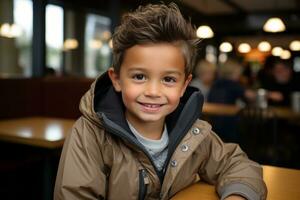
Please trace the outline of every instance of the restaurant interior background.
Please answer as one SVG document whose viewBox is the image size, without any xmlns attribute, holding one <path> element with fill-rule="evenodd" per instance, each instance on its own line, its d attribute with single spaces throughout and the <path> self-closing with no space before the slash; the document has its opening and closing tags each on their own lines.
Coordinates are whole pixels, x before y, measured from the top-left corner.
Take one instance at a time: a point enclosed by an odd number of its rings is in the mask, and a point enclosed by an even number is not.
<svg viewBox="0 0 300 200">
<path fill-rule="evenodd" d="M 0 0 L 0 123 L 5 120 L 35 116 L 49 117 L 74 120 L 80 116 L 78 105 L 80 98 L 89 87 L 95 77 L 102 73 L 111 65 L 112 47 L 111 37 L 114 29 L 119 23 L 123 14 L 149 2 L 154 3 L 159 1 L 115 0 Z M 202 39 L 198 58 L 214 63 L 224 63 L 228 58 L 233 58 L 241 62 L 245 69 L 249 69 L 250 77 L 255 78 L 264 65 L 267 57 L 276 57 L 291 63 L 294 73 L 300 72 L 300 1 L 293 0 L 182 0 L 176 2 L 186 18 L 190 19 L 192 23 L 197 28 L 197 36 Z M 61 147 L 50 149 L 11 142 L 0 139 L 0 173 L 1 177 L 0 194 L 8 196 L 12 199 L 24 196 L 33 199 L 52 199 L 44 194 L 45 190 L 44 183 L 52 190 Z M 253 143 L 244 146 L 250 157 L 261 163 L 300 169 L 300 160 L 298 156 L 300 152 L 299 137 L 300 120 L 299 113 L 292 112 L 285 114 L 262 114 L 250 120 L 257 129 L 252 129 L 256 134 L 248 130 L 244 139 Z M 267 21 L 273 17 L 281 19 L 282 24 L 271 26 L 271 30 L 267 30 L 265 26 Z M 218 113 L 207 109 L 202 117 L 212 122 Z M 54 168 L 50 182 L 45 183 L 43 178 L 46 168 Z M 51 160 L 45 166 L 43 159 L 46 154 L 51 154 Z M 228 118 L 238 118 L 243 112 L 238 112 Z M 254 91 L 260 88 L 257 84 L 250 85 Z M 265 124 L 254 123 L 254 121 L 265 122 Z M 285 107 L 291 110 L 291 104 Z M 172 1 L 163 1 L 167 3 Z"/>
</svg>

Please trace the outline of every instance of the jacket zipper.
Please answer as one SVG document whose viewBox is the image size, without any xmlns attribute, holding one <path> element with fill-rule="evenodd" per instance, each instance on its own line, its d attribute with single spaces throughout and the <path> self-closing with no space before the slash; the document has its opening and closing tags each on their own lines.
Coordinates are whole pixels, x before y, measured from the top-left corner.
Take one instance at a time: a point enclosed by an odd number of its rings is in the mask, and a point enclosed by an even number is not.
<svg viewBox="0 0 300 200">
<path fill-rule="evenodd" d="M 145 169 L 141 169 L 140 171 L 139 169 L 139 194 L 138 199 L 140 200 L 144 200 L 146 196 L 147 192 L 147 188 L 149 183 L 149 178 Z"/>
<path fill-rule="evenodd" d="M 106 164 L 104 167 L 104 172 L 106 177 L 105 192 L 105 199 L 108 199 L 109 186 L 108 188 L 109 183 L 110 169 Z"/>
</svg>

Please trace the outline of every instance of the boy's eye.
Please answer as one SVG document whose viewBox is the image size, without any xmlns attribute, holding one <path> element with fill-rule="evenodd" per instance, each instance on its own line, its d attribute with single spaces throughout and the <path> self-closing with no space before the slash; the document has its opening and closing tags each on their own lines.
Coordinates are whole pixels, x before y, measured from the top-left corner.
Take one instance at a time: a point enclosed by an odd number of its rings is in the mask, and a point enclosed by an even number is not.
<svg viewBox="0 0 300 200">
<path fill-rule="evenodd" d="M 164 77 L 163 82 L 168 83 L 175 83 L 176 82 L 176 78 L 174 77 Z"/>
<path fill-rule="evenodd" d="M 131 77 L 135 80 L 141 81 L 146 79 L 145 75 L 141 74 L 136 74 Z"/>
</svg>

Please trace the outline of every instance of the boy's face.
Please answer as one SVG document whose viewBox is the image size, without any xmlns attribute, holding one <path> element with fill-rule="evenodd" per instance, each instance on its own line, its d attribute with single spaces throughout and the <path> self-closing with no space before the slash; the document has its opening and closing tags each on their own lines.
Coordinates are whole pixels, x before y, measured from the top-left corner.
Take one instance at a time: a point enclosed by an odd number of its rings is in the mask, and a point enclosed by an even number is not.
<svg viewBox="0 0 300 200">
<path fill-rule="evenodd" d="M 111 67 L 109 70 L 109 75 L 113 83 L 115 90 L 122 93 L 122 98 L 126 108 L 125 114 L 128 121 L 133 124 L 138 123 L 163 123 L 166 116 L 176 109 L 179 103 L 181 97 L 184 93 L 186 88 L 192 77 L 190 74 L 186 80 L 185 71 L 185 65 L 184 58 L 179 47 L 174 46 L 170 44 L 162 43 L 160 44 L 136 45 L 128 49 L 125 54 L 120 70 L 119 74 L 115 73 Z"/>
</svg>

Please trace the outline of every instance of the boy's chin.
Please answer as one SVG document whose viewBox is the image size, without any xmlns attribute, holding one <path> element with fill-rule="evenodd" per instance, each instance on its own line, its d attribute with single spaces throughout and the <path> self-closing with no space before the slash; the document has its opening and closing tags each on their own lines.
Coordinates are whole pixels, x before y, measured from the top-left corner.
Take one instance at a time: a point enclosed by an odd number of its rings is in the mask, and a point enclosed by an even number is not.
<svg viewBox="0 0 300 200">
<path fill-rule="evenodd" d="M 139 117 L 139 120 L 144 123 L 157 123 L 165 120 L 165 116 L 155 116 L 151 115 L 153 116 L 149 115 L 151 116 L 145 116 Z"/>
</svg>

